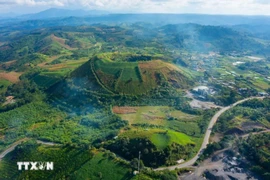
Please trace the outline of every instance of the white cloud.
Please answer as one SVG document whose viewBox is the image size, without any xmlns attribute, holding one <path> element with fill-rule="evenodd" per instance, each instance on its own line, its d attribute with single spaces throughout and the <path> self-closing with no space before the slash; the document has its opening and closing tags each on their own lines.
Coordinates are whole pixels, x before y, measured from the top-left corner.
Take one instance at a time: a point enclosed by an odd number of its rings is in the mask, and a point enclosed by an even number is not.
<svg viewBox="0 0 270 180">
<path fill-rule="evenodd" d="M 45 6 L 49 5 L 56 6 L 65 6 L 65 3 L 63 1 L 59 0 L 46 0 L 48 1 L 42 0 L 16 0 L 15 2 L 19 5 L 37 6 Z"/>
<path fill-rule="evenodd" d="M 173 13 L 196 13 L 219 14 L 259 14 L 270 15 L 270 0 L 0 0 L 0 7 L 9 7 L 14 6 L 23 8 L 24 7 L 65 7 L 70 8 L 74 7 L 79 8 L 96 9 L 100 9 L 109 11 L 132 12 L 150 12 Z"/>
</svg>

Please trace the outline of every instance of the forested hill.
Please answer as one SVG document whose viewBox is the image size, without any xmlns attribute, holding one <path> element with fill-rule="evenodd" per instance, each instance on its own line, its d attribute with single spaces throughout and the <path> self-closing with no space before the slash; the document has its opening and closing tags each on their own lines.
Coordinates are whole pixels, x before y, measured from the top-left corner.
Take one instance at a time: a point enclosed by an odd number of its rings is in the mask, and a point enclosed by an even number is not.
<svg viewBox="0 0 270 180">
<path fill-rule="evenodd" d="M 217 51 L 223 53 L 236 51 L 240 52 L 249 51 L 255 52 L 261 54 L 267 53 L 266 48 L 269 48 L 269 45 L 264 45 L 255 40 L 248 34 L 231 28 L 219 26 L 204 26 L 196 24 L 182 24 L 178 25 L 167 25 L 160 28 L 162 32 L 168 36 L 174 37 L 171 40 L 175 46 L 181 44 L 185 48 L 192 51 L 196 51 L 200 52 L 205 51 Z"/>
<path fill-rule="evenodd" d="M 102 25 L 71 27 L 66 27 L 56 28 L 56 27 L 18 32 L 9 31 L 0 33 L 0 38 L 4 42 L 0 42 L 0 61 L 5 61 L 22 58 L 37 53 L 48 55 L 55 55 L 64 51 L 73 52 L 74 56 L 83 56 L 83 49 L 96 48 L 99 42 L 103 45 L 99 47 L 104 51 L 113 51 L 112 47 L 117 47 L 119 51 L 121 49 L 141 47 L 152 47 L 161 52 L 171 52 L 177 49 L 187 50 L 193 52 L 207 52 L 211 51 L 223 53 L 242 52 L 264 55 L 270 52 L 269 44 L 266 44 L 260 41 L 250 34 L 226 27 L 216 26 L 207 26 L 195 24 L 189 24 L 169 25 L 158 27 L 143 23 L 138 23 L 128 26 L 112 26 Z"/>
</svg>

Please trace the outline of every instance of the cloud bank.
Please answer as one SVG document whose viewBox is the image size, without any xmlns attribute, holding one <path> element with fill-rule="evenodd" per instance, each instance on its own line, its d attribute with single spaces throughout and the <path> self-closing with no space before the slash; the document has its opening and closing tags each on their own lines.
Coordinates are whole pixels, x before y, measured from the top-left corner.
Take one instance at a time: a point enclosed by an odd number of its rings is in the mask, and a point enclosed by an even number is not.
<svg viewBox="0 0 270 180">
<path fill-rule="evenodd" d="M 251 14 L 270 15 L 270 0 L 0 0 L 0 10 L 15 9 L 19 11 L 25 9 L 30 10 L 44 9 L 53 7 L 72 8 L 92 9 L 105 10 L 115 12 L 135 12 L 158 13 L 193 13 L 216 14 Z"/>
</svg>

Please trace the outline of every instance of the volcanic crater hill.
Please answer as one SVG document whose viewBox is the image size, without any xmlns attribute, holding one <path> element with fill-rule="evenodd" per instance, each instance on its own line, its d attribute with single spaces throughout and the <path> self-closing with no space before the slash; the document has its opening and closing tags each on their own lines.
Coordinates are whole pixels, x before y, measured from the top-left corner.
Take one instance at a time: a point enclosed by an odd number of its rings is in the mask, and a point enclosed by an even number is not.
<svg viewBox="0 0 270 180">
<path fill-rule="evenodd" d="M 73 81 L 74 85 L 81 88 L 92 91 L 101 92 L 105 90 L 108 94 L 125 95 L 141 95 L 146 94 L 153 89 L 167 85 L 170 85 L 175 88 L 179 88 L 184 89 L 189 87 L 192 83 L 192 81 L 184 75 L 184 73 L 176 66 L 172 64 L 159 60 L 143 61 L 131 62 L 113 61 L 109 59 L 101 59 L 97 56 L 96 56 L 71 73 L 69 79 L 74 79 L 77 81 Z"/>
<path fill-rule="evenodd" d="M 159 60 L 141 61 L 132 62 L 124 61 L 115 61 L 108 59 L 102 59 L 98 56 L 95 56 L 87 62 L 72 72 L 68 77 L 49 88 L 48 91 L 54 98 L 58 98 L 60 103 L 63 100 L 75 103 L 71 101 L 77 102 L 79 97 L 82 100 L 88 99 L 88 102 L 93 101 L 93 95 L 98 99 L 116 96 L 133 96 L 148 95 L 153 89 L 158 89 L 166 91 L 166 88 L 175 89 L 186 89 L 193 85 L 192 79 L 186 76 L 178 67 L 173 64 Z"/>
</svg>

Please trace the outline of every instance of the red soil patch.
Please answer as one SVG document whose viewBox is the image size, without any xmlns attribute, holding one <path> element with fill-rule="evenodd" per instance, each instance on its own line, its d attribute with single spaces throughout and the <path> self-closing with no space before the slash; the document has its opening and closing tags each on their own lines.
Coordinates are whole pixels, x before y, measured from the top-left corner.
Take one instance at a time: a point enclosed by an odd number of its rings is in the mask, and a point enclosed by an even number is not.
<svg viewBox="0 0 270 180">
<path fill-rule="evenodd" d="M 161 60 L 151 60 L 153 61 L 141 62 L 140 61 L 139 66 L 141 70 L 143 76 L 146 72 L 147 72 L 151 73 L 151 77 L 155 79 L 156 79 L 155 74 L 155 73 L 157 70 L 166 76 L 169 76 L 170 78 L 170 73 L 173 72 L 177 72 L 175 71 L 181 72 L 181 70 L 174 65 L 169 63 L 164 62 Z"/>
<path fill-rule="evenodd" d="M 1 63 L 0 67 L 4 69 L 8 68 L 16 62 L 18 60 L 11 60 L 13 61 L 4 62 L 6 63 Z"/>
<path fill-rule="evenodd" d="M 152 60 L 154 61 L 141 62 L 139 63 L 139 67 L 142 69 L 156 69 L 164 67 L 164 63 L 160 60 Z"/>
<path fill-rule="evenodd" d="M 179 68 L 172 64 L 165 62 L 161 60 L 153 60 L 151 61 L 141 62 L 139 63 L 139 67 L 142 69 L 149 69 L 162 70 L 167 72 L 175 70 L 176 71 L 182 71 Z"/>
<path fill-rule="evenodd" d="M 56 64 L 54 65 L 50 68 L 49 69 L 50 71 L 54 71 L 59 70 L 65 68 L 69 67 L 68 66 L 64 64 Z"/>
<path fill-rule="evenodd" d="M 77 48 L 73 48 L 66 44 L 65 45 L 66 40 L 62 38 L 60 38 L 56 36 L 53 34 L 51 35 L 51 39 L 59 43 L 60 45 L 69 50 L 74 50 Z"/>
<path fill-rule="evenodd" d="M 133 107 L 127 107 L 129 106 L 122 107 L 114 106 L 112 110 L 113 110 L 113 113 L 118 114 L 127 114 L 136 113 L 138 109 L 139 108 Z"/>
<path fill-rule="evenodd" d="M 19 78 L 21 74 L 16 72 L 1 72 L 0 75 L 0 79 L 5 79 L 13 83 L 15 83 L 19 81 Z"/>
<path fill-rule="evenodd" d="M 52 39 L 60 43 L 61 44 L 65 44 L 65 42 L 66 40 L 62 38 L 60 38 L 56 36 L 53 34 L 51 36 Z"/>
</svg>

